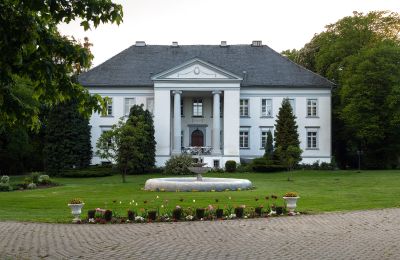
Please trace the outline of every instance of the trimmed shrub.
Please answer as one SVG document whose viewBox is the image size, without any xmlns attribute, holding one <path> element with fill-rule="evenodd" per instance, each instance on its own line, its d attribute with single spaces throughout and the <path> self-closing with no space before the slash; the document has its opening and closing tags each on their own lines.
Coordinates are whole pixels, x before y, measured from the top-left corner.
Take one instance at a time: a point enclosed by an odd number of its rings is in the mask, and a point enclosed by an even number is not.
<svg viewBox="0 0 400 260">
<path fill-rule="evenodd" d="M 223 209 L 218 209 L 220 208 L 216 209 L 216 216 L 219 220 L 220 219 L 223 217 Z"/>
<path fill-rule="evenodd" d="M 91 219 L 95 218 L 95 216 L 96 210 L 88 210 L 88 218 Z"/>
<path fill-rule="evenodd" d="M 275 206 L 276 214 L 279 215 L 283 214 L 284 210 L 285 209 L 281 206 L 277 206 L 276 208 Z"/>
<path fill-rule="evenodd" d="M 3 176 L 2 177 L 0 181 L 0 191 L 12 191 L 12 188 L 9 183 L 9 177 L 5 175 Z"/>
<path fill-rule="evenodd" d="M 205 209 L 203 208 L 197 208 L 196 211 L 196 217 L 197 219 L 201 219 L 204 218 L 205 214 Z"/>
<path fill-rule="evenodd" d="M 157 217 L 157 211 L 153 210 L 149 211 L 148 212 L 148 219 L 151 221 L 155 221 Z"/>
<path fill-rule="evenodd" d="M 275 163 L 262 157 L 260 158 L 255 158 L 252 162 L 250 166 L 253 171 L 258 172 L 273 172 L 286 171 L 286 167 L 278 164 L 273 164 Z"/>
<path fill-rule="evenodd" d="M 110 221 L 112 220 L 113 212 L 110 210 L 106 210 L 104 214 L 104 217 L 105 221 L 109 222 Z"/>
<path fill-rule="evenodd" d="M 256 207 L 255 209 L 255 213 L 259 216 L 261 216 L 262 215 L 263 207 Z"/>
<path fill-rule="evenodd" d="M 180 220 L 182 218 L 183 212 L 182 208 L 180 207 L 176 207 L 172 212 L 172 216 L 174 220 Z"/>
<path fill-rule="evenodd" d="M 135 212 L 131 210 L 128 210 L 127 215 L 127 216 L 130 221 L 134 221 L 135 219 Z"/>
<path fill-rule="evenodd" d="M 193 164 L 193 160 L 191 156 L 189 155 L 181 154 L 183 155 L 175 155 L 170 158 L 166 163 L 165 165 L 164 172 L 167 174 L 181 175 L 192 174 L 189 170 L 188 167 L 189 167 Z"/>
<path fill-rule="evenodd" d="M 242 207 L 236 207 L 234 210 L 234 212 L 237 218 L 243 218 L 244 214 L 244 208 Z"/>
<path fill-rule="evenodd" d="M 231 160 L 227 160 L 229 161 L 226 161 L 225 166 L 225 171 L 228 172 L 235 172 L 236 170 L 236 161 Z"/>
<path fill-rule="evenodd" d="M 98 177 L 111 176 L 117 173 L 116 170 L 111 167 L 112 166 L 106 165 L 108 166 L 92 166 L 88 168 L 82 169 L 74 169 L 62 171 L 59 175 L 62 177 L 73 178 L 81 178 Z"/>
</svg>

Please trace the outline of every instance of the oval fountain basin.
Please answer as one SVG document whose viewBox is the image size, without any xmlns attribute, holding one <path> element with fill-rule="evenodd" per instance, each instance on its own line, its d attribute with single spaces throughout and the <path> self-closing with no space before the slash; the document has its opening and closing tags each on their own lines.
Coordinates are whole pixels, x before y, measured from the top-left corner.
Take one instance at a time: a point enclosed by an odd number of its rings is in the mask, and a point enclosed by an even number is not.
<svg viewBox="0 0 400 260">
<path fill-rule="evenodd" d="M 231 190 L 241 190 L 250 189 L 253 187 L 251 181 L 246 179 L 224 178 L 209 178 L 203 177 L 202 181 L 197 181 L 196 177 L 177 177 L 173 178 L 155 178 L 147 180 L 145 184 L 145 190 L 158 191 L 223 191 L 228 189 Z"/>
</svg>

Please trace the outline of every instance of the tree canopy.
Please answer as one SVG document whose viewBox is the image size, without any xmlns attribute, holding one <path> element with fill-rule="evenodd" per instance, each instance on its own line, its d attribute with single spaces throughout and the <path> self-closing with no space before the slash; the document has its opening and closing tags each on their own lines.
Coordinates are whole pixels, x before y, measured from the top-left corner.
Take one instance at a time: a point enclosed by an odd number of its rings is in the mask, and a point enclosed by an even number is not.
<svg viewBox="0 0 400 260">
<path fill-rule="evenodd" d="M 119 24 L 122 22 L 122 5 L 114 4 L 109 0 L 93 1 L 89 0 L 71 1 L 36 0 L 5 0 L 0 2 L 0 48 L 2 52 L 0 56 L 0 130 L 17 124 L 38 129 L 39 125 L 39 111 L 31 104 L 36 103 L 51 106 L 73 98 L 78 101 L 80 112 L 89 116 L 93 110 L 98 111 L 102 110 L 103 100 L 97 95 L 89 95 L 88 91 L 79 84 L 74 76 L 79 73 L 82 68 L 88 68 L 93 57 L 88 49 L 72 38 L 61 35 L 56 27 L 60 23 L 68 23 L 76 19 L 81 20 L 81 25 L 86 30 L 108 22 Z M 29 97 L 18 91 L 25 88 L 32 92 Z"/>
<path fill-rule="evenodd" d="M 394 12 L 384 11 L 374 11 L 366 14 L 355 11 L 352 16 L 345 17 L 334 23 L 326 26 L 326 30 L 316 35 L 301 49 L 283 53 L 289 58 L 311 70 L 329 79 L 337 84 L 332 93 L 333 119 L 333 151 L 336 158 L 341 167 L 352 166 L 358 150 L 363 150 L 369 167 L 380 168 L 392 166 L 396 164 L 400 155 L 399 145 L 400 139 L 394 139 L 399 132 L 396 127 L 399 107 L 399 83 L 398 70 L 400 65 L 398 56 L 400 41 L 400 15 Z"/>
</svg>

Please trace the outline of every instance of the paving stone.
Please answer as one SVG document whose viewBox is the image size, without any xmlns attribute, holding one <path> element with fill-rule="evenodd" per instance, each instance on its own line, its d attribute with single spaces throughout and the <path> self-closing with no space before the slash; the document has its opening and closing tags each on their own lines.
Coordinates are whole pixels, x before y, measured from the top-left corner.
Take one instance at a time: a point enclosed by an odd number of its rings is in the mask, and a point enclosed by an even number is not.
<svg viewBox="0 0 400 260">
<path fill-rule="evenodd" d="M 112 225 L 86 225 L 4 222 L 0 222 L 0 259 L 174 259 L 336 259 L 400 259 L 400 208 L 374 210 L 274 218 L 222 221 Z"/>
</svg>

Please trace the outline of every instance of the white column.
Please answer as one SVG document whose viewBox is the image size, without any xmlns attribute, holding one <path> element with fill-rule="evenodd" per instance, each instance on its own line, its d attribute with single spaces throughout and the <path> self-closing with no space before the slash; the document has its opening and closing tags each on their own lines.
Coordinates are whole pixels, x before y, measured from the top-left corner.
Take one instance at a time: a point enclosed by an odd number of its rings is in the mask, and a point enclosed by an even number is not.
<svg viewBox="0 0 400 260">
<path fill-rule="evenodd" d="M 224 114 L 223 118 L 224 122 L 224 156 L 229 157 L 229 156 L 236 157 L 239 161 L 239 138 L 240 120 L 239 111 L 240 93 L 240 89 L 235 90 L 224 90 Z"/>
<path fill-rule="evenodd" d="M 174 144 L 172 153 L 175 154 L 180 154 L 181 152 L 181 97 L 182 91 L 173 91 L 174 97 Z"/>
<path fill-rule="evenodd" d="M 170 90 L 162 89 L 155 88 L 154 93 L 154 122 L 156 146 L 156 162 L 157 166 L 164 166 L 165 160 L 170 156 L 171 148 L 171 134 L 170 136 L 171 118 L 170 114 L 171 112 L 170 105 L 171 95 Z"/>
<path fill-rule="evenodd" d="M 214 91 L 212 92 L 213 96 L 213 125 L 212 138 L 212 142 L 213 154 L 217 155 L 221 155 L 220 144 L 220 129 L 221 131 L 220 122 L 220 97 L 221 91 Z"/>
</svg>

